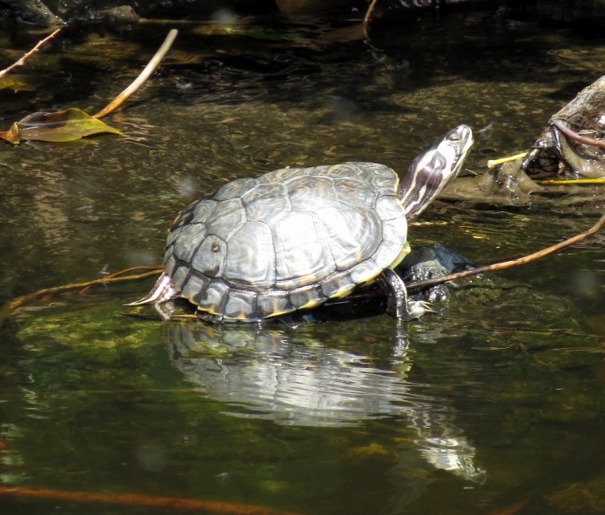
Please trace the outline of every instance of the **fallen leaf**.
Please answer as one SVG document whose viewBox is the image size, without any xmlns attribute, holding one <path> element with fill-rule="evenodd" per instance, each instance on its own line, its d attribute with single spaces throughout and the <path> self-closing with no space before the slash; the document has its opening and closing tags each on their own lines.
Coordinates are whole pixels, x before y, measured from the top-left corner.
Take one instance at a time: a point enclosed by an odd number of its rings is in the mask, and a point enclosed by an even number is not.
<svg viewBox="0 0 605 515">
<path fill-rule="evenodd" d="M 118 130 L 76 108 L 70 108 L 64 111 L 54 112 L 42 112 L 34 113 L 13 124 L 9 131 L 0 132 L 0 137 L 15 145 L 25 140 L 32 140 L 50 142 L 66 142 L 75 141 L 88 136 L 101 133 L 111 133 L 121 135 L 122 133 Z"/>
<path fill-rule="evenodd" d="M 20 143 L 19 134 L 19 128 L 17 123 L 13 123 L 9 131 L 4 131 L 0 132 L 0 138 L 4 139 L 10 143 L 16 145 Z"/>
</svg>

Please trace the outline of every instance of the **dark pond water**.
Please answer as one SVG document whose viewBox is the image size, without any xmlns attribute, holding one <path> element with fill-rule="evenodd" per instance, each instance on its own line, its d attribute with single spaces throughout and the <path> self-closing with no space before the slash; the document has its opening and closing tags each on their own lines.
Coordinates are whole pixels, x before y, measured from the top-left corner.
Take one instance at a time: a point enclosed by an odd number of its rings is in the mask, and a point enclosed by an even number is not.
<svg viewBox="0 0 605 515">
<path fill-rule="evenodd" d="M 563 254 L 480 281 L 459 282 L 448 303 L 434 303 L 435 312 L 400 329 L 388 315 L 343 322 L 217 328 L 183 321 L 162 325 L 148 309 L 149 319 L 127 317 L 123 304 L 145 293 L 152 282 L 138 282 L 45 299 L 20 311 L 1 328 L 0 355 L 0 512 L 13 514 L 234 512 L 254 505 L 260 512 L 425 514 L 584 513 L 605 511 L 604 235 L 599 236 Z M 162 69 L 109 123 L 125 132 L 125 137 L 103 136 L 68 145 L 0 145 L 0 295 L 5 300 L 42 288 L 88 279 L 136 265 L 160 263 L 167 228 L 180 208 L 229 180 L 286 166 L 365 160 L 382 162 L 404 172 L 414 156 L 450 127 L 466 122 L 476 130 L 477 141 L 465 173 L 485 173 L 485 160 L 526 150 L 551 115 L 604 72 L 605 40 L 566 31 L 510 24 L 480 28 L 468 18 L 451 27 L 442 25 L 388 35 L 382 51 L 361 42 L 320 44 L 314 40 L 327 28 L 314 20 L 280 25 L 271 33 L 260 24 L 247 34 L 213 35 L 208 25 L 187 25 Z M 30 112 L 78 107 L 93 113 L 127 85 L 160 43 L 168 29 L 156 26 L 116 37 L 74 33 L 18 70 L 32 91 L 0 91 L 0 120 L 3 130 Z M 436 202 L 410 230 L 413 247 L 438 241 L 481 263 L 527 253 L 589 228 L 600 215 L 599 201 L 571 209 L 555 201 L 514 208 Z M 0 54 L 2 66 L 16 60 L 38 37 L 1 33 Z M 158 497 L 181 499 L 161 508 L 151 506 Z"/>
</svg>

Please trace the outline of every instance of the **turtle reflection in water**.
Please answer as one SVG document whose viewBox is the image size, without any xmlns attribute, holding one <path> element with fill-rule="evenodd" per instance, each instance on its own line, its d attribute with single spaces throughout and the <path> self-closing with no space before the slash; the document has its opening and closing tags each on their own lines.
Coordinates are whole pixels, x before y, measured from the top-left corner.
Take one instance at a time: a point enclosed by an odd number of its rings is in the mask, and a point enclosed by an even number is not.
<svg viewBox="0 0 605 515">
<path fill-rule="evenodd" d="M 393 270 L 410 250 L 407 240 L 407 219 L 417 216 L 457 175 L 474 140 L 469 126 L 461 125 L 446 134 L 431 147 L 416 158 L 402 183 L 393 170 L 381 164 L 357 162 L 307 168 L 283 168 L 258 177 L 235 180 L 223 186 L 211 196 L 193 203 L 180 214 L 169 233 L 164 261 L 164 271 L 149 294 L 132 305 L 152 303 L 165 321 L 171 317 L 174 299 L 185 298 L 195 305 L 200 318 L 213 322 L 233 320 L 254 321 L 315 307 L 329 299 L 346 297 L 357 286 L 381 278 L 389 287 L 388 311 L 399 319 L 412 319 L 421 316 L 427 308 L 423 302 L 408 300 L 404 283 Z"/>
</svg>

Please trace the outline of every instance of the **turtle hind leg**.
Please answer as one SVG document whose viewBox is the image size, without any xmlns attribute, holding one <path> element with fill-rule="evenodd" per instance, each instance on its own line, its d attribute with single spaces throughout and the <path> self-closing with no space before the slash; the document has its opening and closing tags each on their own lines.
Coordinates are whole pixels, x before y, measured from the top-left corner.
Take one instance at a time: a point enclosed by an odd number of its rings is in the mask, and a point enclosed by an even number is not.
<svg viewBox="0 0 605 515">
<path fill-rule="evenodd" d="M 391 268 L 386 268 L 382 273 L 381 277 L 382 281 L 386 284 L 389 290 L 387 305 L 387 312 L 398 319 L 403 320 L 413 320 L 419 318 L 428 311 L 431 311 L 428 303 L 423 301 L 412 301 L 408 299 L 407 292 L 404 282 L 400 276 Z"/>
</svg>

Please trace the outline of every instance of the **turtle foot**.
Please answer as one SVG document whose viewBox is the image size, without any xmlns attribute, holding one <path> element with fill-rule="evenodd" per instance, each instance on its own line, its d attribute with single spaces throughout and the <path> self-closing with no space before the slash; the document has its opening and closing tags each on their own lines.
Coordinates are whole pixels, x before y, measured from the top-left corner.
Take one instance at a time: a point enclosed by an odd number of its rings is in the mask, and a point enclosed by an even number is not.
<svg viewBox="0 0 605 515">
<path fill-rule="evenodd" d="M 421 301 L 412 301 L 408 300 L 406 309 L 404 314 L 401 318 L 405 320 L 413 320 L 419 318 L 428 312 L 434 312 L 429 302 Z"/>
<path fill-rule="evenodd" d="M 402 279 L 394 270 L 388 268 L 383 271 L 382 278 L 387 284 L 390 290 L 389 297 L 387 303 L 387 312 L 398 319 L 406 321 L 413 320 L 419 318 L 427 312 L 433 311 L 429 303 L 424 301 L 413 301 L 408 299 L 405 285 Z"/>
</svg>

